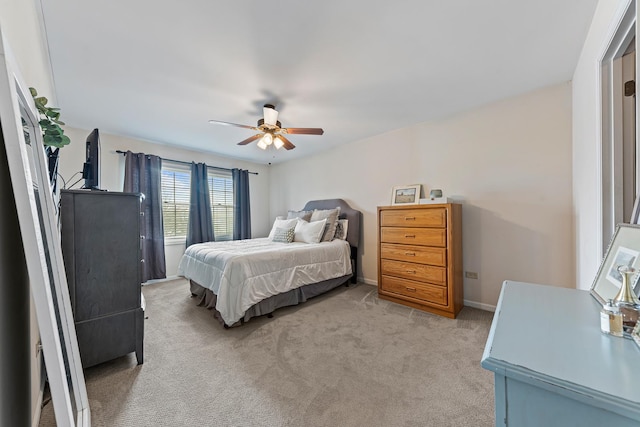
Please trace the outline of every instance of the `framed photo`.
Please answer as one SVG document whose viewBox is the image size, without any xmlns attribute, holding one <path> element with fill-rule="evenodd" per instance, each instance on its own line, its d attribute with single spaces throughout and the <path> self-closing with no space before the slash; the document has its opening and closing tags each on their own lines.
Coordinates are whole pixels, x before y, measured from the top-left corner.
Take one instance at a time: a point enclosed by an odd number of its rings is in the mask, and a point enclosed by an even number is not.
<svg viewBox="0 0 640 427">
<path fill-rule="evenodd" d="M 635 268 L 640 273 L 640 225 L 618 224 L 592 286 L 590 291 L 592 296 L 602 304 L 615 297 L 622 285 L 622 277 L 618 271 L 618 267 L 624 265 Z M 637 296 L 640 292 L 640 286 L 638 286 L 638 273 L 633 278 L 633 288 Z"/>
<path fill-rule="evenodd" d="M 640 197 L 636 196 L 633 207 L 631 216 L 630 221 L 631 224 L 637 224 L 639 223 L 640 215 Z"/>
<path fill-rule="evenodd" d="M 392 205 L 404 205 L 415 204 L 419 203 L 420 194 L 421 188 L 421 183 L 416 185 L 412 185 L 398 186 L 393 187 L 392 196 Z"/>
<path fill-rule="evenodd" d="M 631 337 L 640 348 L 640 322 L 638 322 L 631 333 Z"/>
</svg>

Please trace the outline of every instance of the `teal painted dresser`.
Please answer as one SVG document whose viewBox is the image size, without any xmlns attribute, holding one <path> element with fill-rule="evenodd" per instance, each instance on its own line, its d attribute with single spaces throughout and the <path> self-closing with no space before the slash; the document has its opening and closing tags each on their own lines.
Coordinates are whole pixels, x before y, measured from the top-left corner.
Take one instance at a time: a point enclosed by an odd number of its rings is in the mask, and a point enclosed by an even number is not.
<svg viewBox="0 0 640 427">
<path fill-rule="evenodd" d="M 599 304 L 585 291 L 517 282 L 505 281 L 503 286 L 483 356 L 481 366 L 495 373 L 495 396 L 496 426 L 617 426 L 640 426 L 640 348 L 631 340 L 609 336 L 600 332 Z"/>
</svg>

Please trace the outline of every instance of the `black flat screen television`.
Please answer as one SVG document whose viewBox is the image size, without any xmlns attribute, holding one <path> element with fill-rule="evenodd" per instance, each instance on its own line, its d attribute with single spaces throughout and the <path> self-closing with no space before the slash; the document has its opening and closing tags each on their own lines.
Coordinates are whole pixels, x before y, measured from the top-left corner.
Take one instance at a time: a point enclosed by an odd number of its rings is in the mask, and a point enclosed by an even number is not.
<svg viewBox="0 0 640 427">
<path fill-rule="evenodd" d="M 99 132 L 96 127 L 89 135 L 86 140 L 86 160 L 84 164 L 82 176 L 85 180 L 84 187 L 86 189 L 99 189 L 100 185 L 100 153 Z"/>
</svg>

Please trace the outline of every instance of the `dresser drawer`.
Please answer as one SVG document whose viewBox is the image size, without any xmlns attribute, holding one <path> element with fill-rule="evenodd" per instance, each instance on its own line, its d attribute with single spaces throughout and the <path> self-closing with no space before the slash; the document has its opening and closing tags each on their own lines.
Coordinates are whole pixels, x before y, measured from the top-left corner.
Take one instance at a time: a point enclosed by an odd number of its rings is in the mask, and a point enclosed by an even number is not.
<svg viewBox="0 0 640 427">
<path fill-rule="evenodd" d="M 386 276 L 382 275 L 380 288 L 384 291 L 415 299 L 443 305 L 447 305 L 447 288 L 417 282 L 393 277 Z"/>
<path fill-rule="evenodd" d="M 379 246 L 381 251 L 380 256 L 383 259 L 388 259 L 440 266 L 445 267 L 446 265 L 446 249 L 442 248 L 408 245 L 383 243 Z"/>
<path fill-rule="evenodd" d="M 380 239 L 381 243 L 394 243 L 414 245 L 421 245 L 441 247 L 446 247 L 446 229 L 432 228 L 424 228 L 420 229 L 416 228 L 396 227 L 380 227 Z"/>
<path fill-rule="evenodd" d="M 414 263 L 381 259 L 381 274 L 391 276 L 395 276 L 423 282 L 427 282 L 442 286 L 446 286 L 446 268 Z"/>
<path fill-rule="evenodd" d="M 413 209 L 391 210 L 385 210 L 380 213 L 380 226 L 417 227 L 446 227 L 446 209 L 442 208 L 435 208 L 433 209 Z"/>
</svg>

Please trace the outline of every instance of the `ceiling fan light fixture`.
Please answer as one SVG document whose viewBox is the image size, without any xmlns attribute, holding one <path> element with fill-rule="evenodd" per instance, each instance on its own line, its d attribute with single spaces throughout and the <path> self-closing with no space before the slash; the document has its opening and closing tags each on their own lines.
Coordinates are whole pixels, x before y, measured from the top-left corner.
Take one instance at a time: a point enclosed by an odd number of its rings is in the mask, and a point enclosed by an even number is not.
<svg viewBox="0 0 640 427">
<path fill-rule="evenodd" d="M 276 136 L 273 141 L 274 146 L 278 149 L 282 148 L 284 145 L 284 143 L 280 137 Z"/>
<path fill-rule="evenodd" d="M 265 133 L 261 140 L 262 141 L 268 146 L 272 144 L 273 142 L 273 135 L 270 133 Z"/>
<path fill-rule="evenodd" d="M 274 106 L 270 104 L 265 104 L 263 108 L 264 120 L 265 123 L 272 126 L 276 126 L 278 117 L 278 112 L 276 111 Z"/>
<path fill-rule="evenodd" d="M 258 141 L 257 146 L 263 150 L 267 150 L 266 149 L 268 146 L 265 142 L 263 137 Z"/>
</svg>

